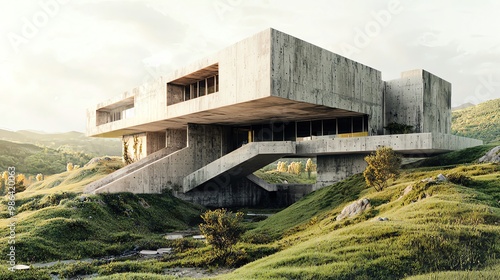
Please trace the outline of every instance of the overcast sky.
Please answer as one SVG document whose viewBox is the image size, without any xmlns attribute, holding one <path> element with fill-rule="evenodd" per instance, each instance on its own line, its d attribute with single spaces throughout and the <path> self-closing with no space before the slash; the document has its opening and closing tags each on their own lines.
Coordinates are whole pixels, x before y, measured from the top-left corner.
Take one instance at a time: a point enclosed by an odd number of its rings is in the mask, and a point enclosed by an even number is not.
<svg viewBox="0 0 500 280">
<path fill-rule="evenodd" d="M 451 82 L 453 86 L 452 106 L 468 102 L 477 103 L 500 97 L 500 1 L 381 1 L 339 1 L 207 0 L 120 1 L 106 0 L 81 1 L 55 0 L 14 1 L 0 0 L 0 92 L 1 96 L 0 129 L 19 130 L 28 129 L 50 132 L 85 131 L 86 109 L 172 70 L 217 51 L 246 37 L 271 27 L 380 70 L 384 80 L 397 79 L 402 71 L 423 68 Z"/>
</svg>

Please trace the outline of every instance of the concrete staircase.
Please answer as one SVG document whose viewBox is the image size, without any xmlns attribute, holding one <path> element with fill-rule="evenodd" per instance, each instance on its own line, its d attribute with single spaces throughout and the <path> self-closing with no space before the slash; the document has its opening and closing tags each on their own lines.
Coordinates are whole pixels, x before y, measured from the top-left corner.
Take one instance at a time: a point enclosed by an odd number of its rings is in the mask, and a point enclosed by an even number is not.
<svg viewBox="0 0 500 280">
<path fill-rule="evenodd" d="M 186 176 L 183 181 L 183 192 L 185 193 L 211 180 L 217 183 L 218 180 L 222 182 L 237 178 L 245 177 L 262 167 L 275 161 L 285 156 L 295 154 L 296 150 L 296 144 L 292 141 L 284 142 L 254 142 L 247 144 L 240 148 L 216 160 Z"/>
<path fill-rule="evenodd" d="M 96 190 L 103 189 L 107 185 L 123 178 L 130 175 L 139 170 L 160 160 L 180 150 L 177 148 L 172 148 L 166 147 L 138 161 L 128 165 L 110 174 L 99 180 L 95 181 L 91 183 L 86 186 L 84 192 L 87 193 L 96 193 Z"/>
</svg>

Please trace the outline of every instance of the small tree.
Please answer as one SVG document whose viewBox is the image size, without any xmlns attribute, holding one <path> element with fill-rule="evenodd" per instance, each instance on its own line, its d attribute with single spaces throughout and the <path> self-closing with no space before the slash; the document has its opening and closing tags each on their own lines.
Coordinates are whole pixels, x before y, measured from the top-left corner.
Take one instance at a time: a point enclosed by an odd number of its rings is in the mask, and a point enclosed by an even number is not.
<svg viewBox="0 0 500 280">
<path fill-rule="evenodd" d="M 36 175 L 36 181 L 43 181 L 44 177 L 43 178 L 43 174 L 40 173 Z"/>
<path fill-rule="evenodd" d="M 209 210 L 202 214 L 201 217 L 205 223 L 200 224 L 199 227 L 201 232 L 205 237 L 208 244 L 212 245 L 214 254 L 216 258 L 226 258 L 232 251 L 233 247 L 237 242 L 244 230 L 241 224 L 244 214 L 241 212 L 233 213 L 224 209 L 218 209 L 214 210 Z"/>
<path fill-rule="evenodd" d="M 311 176 L 311 172 L 315 171 L 316 167 L 316 166 L 311 159 L 312 158 L 309 158 L 306 163 L 305 170 L 308 174 L 308 178 L 312 177 Z"/>
<path fill-rule="evenodd" d="M 15 183 L 14 188 L 15 186 L 15 192 L 17 193 L 22 192 L 26 189 L 25 182 L 26 178 L 24 174 L 18 174 L 16 177 Z"/>
<path fill-rule="evenodd" d="M 288 173 L 299 175 L 304 171 L 304 167 L 302 163 L 303 162 L 291 162 L 288 168 Z"/>
<path fill-rule="evenodd" d="M 365 161 L 369 164 L 368 165 L 363 173 L 366 183 L 370 187 L 374 187 L 377 191 L 381 191 L 388 186 L 388 180 L 397 178 L 399 174 L 399 168 L 401 164 L 401 157 L 394 152 L 391 147 L 380 147 L 373 153 L 365 157 Z"/>
<path fill-rule="evenodd" d="M 67 171 L 72 171 L 74 168 L 73 164 L 70 162 L 68 162 L 66 167 Z"/>
<path fill-rule="evenodd" d="M 277 171 L 285 173 L 283 172 L 287 172 L 287 162 L 285 162 L 279 161 L 277 165 Z"/>
</svg>

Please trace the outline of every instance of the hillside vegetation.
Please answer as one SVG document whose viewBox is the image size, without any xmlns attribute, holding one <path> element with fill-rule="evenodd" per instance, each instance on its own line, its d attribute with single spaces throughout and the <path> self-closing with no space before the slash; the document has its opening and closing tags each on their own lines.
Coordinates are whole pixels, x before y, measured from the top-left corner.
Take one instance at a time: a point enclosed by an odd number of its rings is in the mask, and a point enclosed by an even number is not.
<svg viewBox="0 0 500 280">
<path fill-rule="evenodd" d="M 78 153 L 82 152 L 94 156 L 102 156 L 106 155 L 111 156 L 117 156 L 121 155 L 121 143 L 119 139 L 99 138 L 86 137 L 83 133 L 74 131 L 63 133 L 46 133 L 23 130 L 14 132 L 15 131 L 1 130 L 0 128 L 0 140 L 4 140 L 12 142 L 30 144 L 42 147 L 46 147 L 63 152 L 70 153 Z"/>
<path fill-rule="evenodd" d="M 456 135 L 474 138 L 483 140 L 485 143 L 500 142 L 500 99 L 496 99 L 481 103 L 475 106 L 470 107 L 452 112 L 452 133 Z"/>
<path fill-rule="evenodd" d="M 5 171 L 10 166 L 16 167 L 16 173 L 22 173 L 26 175 L 35 175 L 39 173 L 46 175 L 56 174 L 65 171 L 68 162 L 82 166 L 88 162 L 92 157 L 91 155 L 81 152 L 68 152 L 41 147 L 30 144 L 23 144 L 0 140 L 0 170 Z"/>
<path fill-rule="evenodd" d="M 216 279 L 400 279 L 408 277 L 414 279 L 494 279 L 500 272 L 500 164 L 478 163 L 473 162 L 493 146 L 487 145 L 443 155 L 421 162 L 414 168 L 403 169 L 399 178 L 379 193 L 366 186 L 363 175 L 355 175 L 343 181 L 314 192 L 287 208 L 260 222 L 246 222 L 247 230 L 230 262 L 236 271 L 212 277 Z M 93 274 L 98 279 L 175 279 L 164 274 L 183 275 L 183 268 L 203 268 L 210 272 L 218 265 L 209 258 L 211 248 L 202 242 L 191 240 L 169 243 L 162 237 L 162 233 L 197 225 L 202 208 L 179 200 L 168 194 L 139 195 L 127 194 L 83 195 L 79 192 L 88 181 L 99 178 L 120 166 L 120 159 L 102 160 L 86 167 L 56 175 L 30 187 L 17 197 L 19 260 L 32 262 L 71 258 L 76 259 L 120 254 L 126 250 L 174 247 L 174 253 L 153 259 L 143 259 L 83 262 L 15 273 L 17 279 L 50 279 L 49 273 L 57 273 L 61 278 Z M 368 199 L 371 206 L 358 216 L 337 220 L 339 214 L 346 205 L 364 198 Z M 456 174 L 455 178 L 472 178 L 458 182 L 422 182 L 439 174 Z M 7 237 L 7 219 L 3 219 L 0 234 Z M 3 255 L 8 253 L 6 237 L 0 240 Z M 5 200 L 1 209 L 2 217 L 7 218 Z M 62 187 L 74 184 L 66 192 Z M 62 181 L 58 186 L 52 186 L 54 181 Z M 454 162 L 457 158 L 463 161 L 459 164 Z M 1 280 L 8 275 L 0 273 Z M 410 185 L 412 189 L 404 194 Z"/>
<path fill-rule="evenodd" d="M 380 193 L 366 187 L 363 179 L 359 174 L 347 180 L 314 192 L 295 204 L 262 222 L 254 229 L 246 233 L 247 239 L 263 241 L 269 232 L 272 240 L 282 248 L 280 252 L 248 264 L 230 274 L 218 278 L 223 279 L 398 279 L 413 275 L 443 271 L 468 271 L 425 275 L 430 278 L 436 275 L 450 275 L 449 280 L 464 277 L 472 279 L 490 275 L 490 279 L 499 274 L 500 264 L 498 258 L 500 251 L 500 164 L 467 164 L 445 169 L 427 166 L 425 170 L 404 170 L 400 178 L 393 185 Z M 367 197 L 371 203 L 371 208 L 359 216 L 338 221 L 336 217 L 347 203 Z M 466 186 L 446 182 L 438 183 L 425 183 L 420 180 L 440 174 L 456 173 L 472 177 L 472 182 Z M 404 189 L 411 184 L 414 189 L 402 197 Z M 388 221 L 379 221 L 377 217 L 386 217 Z"/>
<path fill-rule="evenodd" d="M 106 175 L 122 166 L 121 159 L 104 159 L 78 169 L 51 176 L 45 180 L 32 185 L 23 192 L 16 195 L 16 262 L 27 263 L 119 255 L 127 251 L 146 249 L 155 249 L 167 246 L 163 234 L 172 231 L 185 229 L 198 223 L 202 208 L 180 200 L 167 193 L 163 194 L 137 195 L 128 193 L 92 195 L 81 193 L 85 185 Z M 4 196 L 0 208 L 0 250 L 4 256 L 9 253 L 8 232 L 11 220 L 7 208 L 7 196 Z M 16 272 L 15 275 L 21 279 L 46 279 L 48 275 L 47 271 L 39 271 L 35 269 L 28 272 Z M 1 264 L 0 279 L 9 279 L 14 276 Z"/>
</svg>

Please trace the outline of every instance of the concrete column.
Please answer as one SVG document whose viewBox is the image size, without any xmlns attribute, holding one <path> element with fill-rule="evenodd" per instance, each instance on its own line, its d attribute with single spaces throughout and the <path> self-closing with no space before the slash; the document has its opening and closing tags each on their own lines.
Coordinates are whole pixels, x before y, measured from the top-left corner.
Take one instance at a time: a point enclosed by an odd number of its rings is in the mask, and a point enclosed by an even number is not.
<svg viewBox="0 0 500 280">
<path fill-rule="evenodd" d="M 164 132 L 147 132 L 146 135 L 146 151 L 147 155 L 149 155 L 161 149 L 165 148 L 166 140 L 165 141 L 166 136 Z"/>
<path fill-rule="evenodd" d="M 166 141 L 165 143 L 166 147 L 175 149 L 179 150 L 186 147 L 187 145 L 187 130 L 181 129 L 167 129 L 165 134 L 166 136 Z"/>
<path fill-rule="evenodd" d="M 219 158 L 224 155 L 225 147 L 222 146 L 227 143 L 223 139 L 223 126 L 214 125 L 188 124 L 188 145 L 193 151 L 192 155 L 194 164 L 195 164 L 194 169 L 198 169 Z"/>
<path fill-rule="evenodd" d="M 356 174 L 361 173 L 366 169 L 367 164 L 364 160 L 365 155 L 357 154 L 352 155 L 324 156 L 317 156 L 317 181 L 314 187 L 315 191 L 316 190 L 321 188 L 335 183 L 345 179 L 350 176 Z"/>
</svg>

